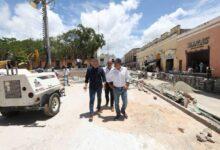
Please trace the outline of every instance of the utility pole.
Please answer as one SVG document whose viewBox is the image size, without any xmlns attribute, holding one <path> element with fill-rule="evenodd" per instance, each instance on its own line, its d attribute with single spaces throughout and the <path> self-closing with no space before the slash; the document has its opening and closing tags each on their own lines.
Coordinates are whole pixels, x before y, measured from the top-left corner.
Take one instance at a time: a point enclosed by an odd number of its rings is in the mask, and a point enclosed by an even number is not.
<svg viewBox="0 0 220 150">
<path fill-rule="evenodd" d="M 46 63 L 44 67 L 46 68 L 50 68 L 51 66 L 51 53 L 50 46 L 49 35 L 48 22 L 47 9 L 47 5 L 48 5 L 54 2 L 55 4 L 55 0 L 28 0 L 31 6 L 35 8 L 36 9 L 38 9 L 38 6 L 42 6 L 42 10 L 43 26 L 43 39 L 44 49 L 46 53 Z"/>
<path fill-rule="evenodd" d="M 97 29 L 98 31 L 97 31 L 99 35 L 99 15 L 98 13 L 97 16 Z M 98 58 L 98 53 L 99 49 L 96 49 L 98 50 L 94 53 L 94 57 L 97 58 Z"/>
<path fill-rule="evenodd" d="M 50 68 L 51 66 L 51 52 L 50 48 L 49 33 L 48 24 L 47 9 L 47 4 L 46 0 L 42 0 L 42 7 L 43 23 L 43 37 L 44 45 L 44 49 L 46 52 L 46 61 L 45 68 Z"/>
</svg>

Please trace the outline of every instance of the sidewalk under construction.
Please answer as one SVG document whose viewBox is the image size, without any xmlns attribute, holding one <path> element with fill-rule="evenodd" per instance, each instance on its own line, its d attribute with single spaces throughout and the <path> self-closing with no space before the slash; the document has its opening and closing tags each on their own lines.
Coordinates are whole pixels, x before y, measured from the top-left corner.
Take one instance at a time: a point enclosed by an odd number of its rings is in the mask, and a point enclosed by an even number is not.
<svg viewBox="0 0 220 150">
<path fill-rule="evenodd" d="M 125 149 L 131 150 L 148 149 L 150 150 L 155 149 L 178 149 L 182 150 L 189 149 L 218 149 L 220 146 L 220 137 L 218 133 L 209 129 L 203 124 L 186 114 L 149 91 L 146 92 L 138 90 L 135 86 L 131 85 L 128 91 L 128 100 L 129 102 L 127 111 L 128 115 L 128 119 L 118 121 L 114 121 L 115 112 L 111 112 L 110 108 L 104 107 L 102 113 L 96 115 L 92 123 L 88 121 L 89 96 L 87 92 L 83 91 L 83 84 L 79 83 L 73 83 L 71 86 L 66 88 L 66 95 L 62 100 L 61 112 L 55 117 L 50 119 L 44 118 L 37 113 L 22 113 L 15 117 L 10 119 L 5 119 L 0 116 L 0 136 L 3 137 L 0 142 L 1 148 L 5 150 L 10 149 L 17 149 L 21 148 L 26 149 L 30 148 L 35 149 L 75 149 L 80 150 L 89 149 L 93 150 L 110 149 L 116 149 L 114 150 Z M 214 143 L 207 141 L 203 142 L 199 142 L 196 137 L 202 131 L 207 130 L 212 134 L 212 139 Z M 103 96 L 102 104 L 105 104 L 104 94 Z M 13 144 L 11 144 L 11 139 L 13 135 Z M 14 136 L 15 134 L 20 136 Z"/>
<path fill-rule="evenodd" d="M 201 91 L 199 91 L 199 93 L 194 92 L 190 93 L 191 96 L 196 99 L 197 103 L 197 107 L 202 110 L 215 117 L 216 118 L 220 119 L 220 108 L 219 110 L 220 102 L 220 96 L 216 94 L 208 93 Z M 164 81 L 156 79 L 144 79 L 145 83 L 148 84 L 153 85 L 156 89 L 162 87 L 160 86 L 165 86 L 165 88 L 166 88 L 173 85 L 171 83 Z"/>
</svg>

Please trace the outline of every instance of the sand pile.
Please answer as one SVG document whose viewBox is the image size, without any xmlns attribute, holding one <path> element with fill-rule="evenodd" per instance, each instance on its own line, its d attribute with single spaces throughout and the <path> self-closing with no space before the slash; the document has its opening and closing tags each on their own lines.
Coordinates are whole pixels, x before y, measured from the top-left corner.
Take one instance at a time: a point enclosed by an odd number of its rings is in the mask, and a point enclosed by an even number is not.
<svg viewBox="0 0 220 150">
<path fill-rule="evenodd" d="M 179 82 L 176 82 L 174 86 L 174 90 L 179 91 L 181 91 L 185 93 L 193 93 L 195 90 L 196 92 L 196 90 L 186 83 L 182 81 L 177 81 Z"/>
</svg>

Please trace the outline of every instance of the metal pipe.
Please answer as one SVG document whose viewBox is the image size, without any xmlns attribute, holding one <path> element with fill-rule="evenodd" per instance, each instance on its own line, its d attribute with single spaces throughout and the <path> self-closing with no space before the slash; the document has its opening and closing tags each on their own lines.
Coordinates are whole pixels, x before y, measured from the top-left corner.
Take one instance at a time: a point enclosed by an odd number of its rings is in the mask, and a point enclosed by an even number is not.
<svg viewBox="0 0 220 150">
<path fill-rule="evenodd" d="M 5 67 L 6 67 L 6 70 L 8 76 L 9 74 L 9 68 L 7 63 Z"/>
<path fill-rule="evenodd" d="M 16 75 L 18 75 L 18 67 L 14 68 L 16 69 Z"/>
<path fill-rule="evenodd" d="M 14 75 L 14 71 L 12 66 L 11 71 L 11 75 Z"/>
</svg>

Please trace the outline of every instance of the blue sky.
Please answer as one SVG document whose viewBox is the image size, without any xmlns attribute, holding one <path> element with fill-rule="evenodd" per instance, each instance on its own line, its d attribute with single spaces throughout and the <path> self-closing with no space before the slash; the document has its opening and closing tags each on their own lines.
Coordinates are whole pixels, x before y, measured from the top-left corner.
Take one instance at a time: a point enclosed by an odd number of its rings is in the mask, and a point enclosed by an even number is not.
<svg viewBox="0 0 220 150">
<path fill-rule="evenodd" d="M 131 48 L 140 47 L 152 40 L 176 25 L 180 24 L 184 28 L 192 28 L 204 22 L 214 18 L 220 15 L 220 0 L 122 0 L 55 0 L 55 4 L 54 7 L 50 7 L 49 14 L 50 35 L 55 36 L 75 27 L 77 24 L 81 23 L 86 26 L 93 27 L 96 31 L 104 34 L 107 45 L 102 50 L 105 54 L 107 51 L 120 57 Z M 42 36 L 41 32 L 42 24 L 40 14 L 40 10 L 35 10 L 26 2 L 29 0 L 0 0 L 0 22 L 4 22 L 0 26 L 0 37 L 6 36 L 7 37 L 15 37 L 19 39 L 32 38 L 41 38 Z"/>
<path fill-rule="evenodd" d="M 55 0 L 55 4 L 53 8 L 53 11 L 59 14 L 62 18 L 65 24 L 70 25 L 75 25 L 79 23 L 80 23 L 80 16 L 81 12 L 86 12 L 94 10 L 100 10 L 104 8 L 108 7 L 109 2 L 114 2 L 118 4 L 122 1 L 120 0 Z M 144 28 L 150 25 L 160 17 L 161 15 L 169 13 L 175 11 L 177 8 L 182 7 L 186 7 L 187 5 L 191 5 L 194 3 L 188 3 L 187 0 L 139 0 L 140 4 L 138 8 L 135 10 L 131 11 L 132 14 L 134 12 L 139 13 L 143 13 L 142 19 L 140 19 L 140 24 L 139 22 L 138 28 Z M 7 1 L 10 7 L 11 11 L 13 11 L 13 9 L 16 5 L 17 4 L 26 2 L 26 0 L 9 0 Z"/>
</svg>

